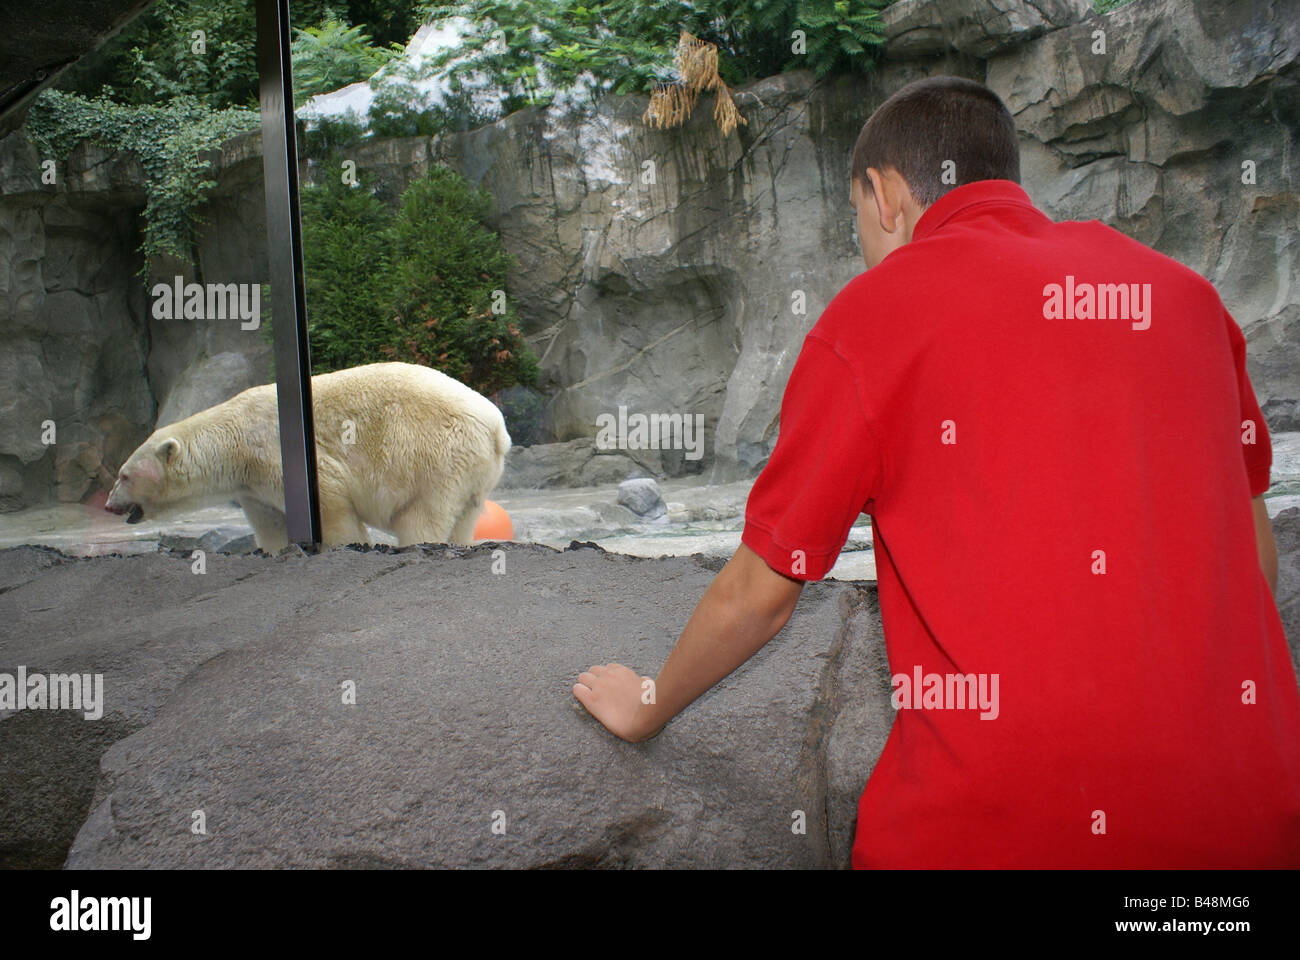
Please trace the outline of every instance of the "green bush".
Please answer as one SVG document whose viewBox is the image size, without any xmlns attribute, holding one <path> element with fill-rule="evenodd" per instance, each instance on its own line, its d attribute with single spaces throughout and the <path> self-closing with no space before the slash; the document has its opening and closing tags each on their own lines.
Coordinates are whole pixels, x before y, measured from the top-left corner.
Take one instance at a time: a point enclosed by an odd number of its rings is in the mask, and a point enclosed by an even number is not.
<svg viewBox="0 0 1300 960">
<path fill-rule="evenodd" d="M 330 17 L 319 27 L 308 27 L 295 31 L 297 35 L 292 45 L 292 62 L 295 102 L 299 106 L 312 96 L 333 91 L 369 77 L 403 51 L 403 45 L 395 44 L 387 49 L 374 46 L 361 27 L 351 27 L 339 20 Z"/>
<path fill-rule="evenodd" d="M 178 97 L 165 105 L 123 105 L 107 99 L 88 100 L 65 92 L 45 90 L 33 104 L 26 121 L 26 134 L 39 151 L 62 162 L 85 139 L 108 150 L 133 152 L 141 163 L 147 196 L 141 252 L 146 258 L 165 253 L 190 262 L 201 222 L 194 212 L 206 193 L 216 185 L 202 152 L 216 148 L 229 137 L 261 127 L 259 113 L 240 109 L 215 110 L 203 102 L 187 97 Z"/>
<path fill-rule="evenodd" d="M 473 190 L 461 176 L 443 167 L 433 167 L 425 177 L 412 183 L 404 193 L 394 232 L 393 280 L 396 341 L 387 353 L 395 358 L 432 366 L 488 395 L 518 383 L 530 383 L 536 378 L 537 362 L 523 342 L 514 313 L 504 295 L 506 273 L 512 260 L 485 221 L 492 200 L 485 190 Z"/>
<path fill-rule="evenodd" d="M 349 187 L 336 176 L 324 185 L 305 188 L 300 192 L 312 373 L 323 373 L 383 358 L 383 348 L 392 342 L 392 324 L 387 314 L 392 215 L 367 187 Z"/>
<path fill-rule="evenodd" d="M 493 312 L 494 292 L 503 290 L 511 259 L 485 221 L 491 198 L 446 168 L 436 167 L 405 190 L 398 212 L 391 212 L 364 183 L 351 188 L 334 175 L 327 182 L 302 188 L 302 212 L 309 339 L 313 374 L 374 362 L 397 360 L 431 366 L 489 396 L 509 386 L 530 384 L 536 380 L 537 362 L 523 340 L 514 311 Z M 270 325 L 263 325 L 266 337 L 272 337 Z"/>
</svg>

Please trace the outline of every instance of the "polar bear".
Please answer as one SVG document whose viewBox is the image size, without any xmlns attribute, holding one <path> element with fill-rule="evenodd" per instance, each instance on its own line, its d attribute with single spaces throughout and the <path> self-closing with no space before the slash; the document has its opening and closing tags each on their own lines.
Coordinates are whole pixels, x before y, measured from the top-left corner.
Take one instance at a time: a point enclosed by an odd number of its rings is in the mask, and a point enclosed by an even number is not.
<svg viewBox="0 0 1300 960">
<path fill-rule="evenodd" d="M 469 543 L 486 495 L 499 480 L 511 442 L 501 412 L 490 400 L 436 369 L 395 362 L 367 365 L 311 377 L 322 533 L 325 546 L 369 542 L 365 523 L 395 535 L 401 545 L 423 542 Z M 133 524 L 154 513 L 233 499 L 241 505 L 262 551 L 273 552 L 287 546 L 276 387 L 270 384 L 250 388 L 225 402 L 155 431 L 122 465 L 105 507 Z"/>
</svg>

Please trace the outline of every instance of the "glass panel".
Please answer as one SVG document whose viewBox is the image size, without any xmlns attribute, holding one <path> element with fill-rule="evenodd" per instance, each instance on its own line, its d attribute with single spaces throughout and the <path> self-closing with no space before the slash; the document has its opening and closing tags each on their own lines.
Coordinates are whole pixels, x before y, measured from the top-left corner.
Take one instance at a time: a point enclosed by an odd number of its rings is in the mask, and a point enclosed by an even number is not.
<svg viewBox="0 0 1300 960">
<path fill-rule="evenodd" d="M 29 541 L 84 555 L 147 552 L 163 547 L 240 547 L 252 543 L 242 513 L 211 477 L 185 484 L 172 466 L 205 457 L 211 448 L 193 429 L 163 430 L 274 377 L 266 333 L 266 249 L 252 3 L 157 4 L 64 74 L 33 103 L 22 127 L 0 142 L 0 213 L 7 263 L 0 359 L 6 393 L 0 413 L 0 547 Z M 109 500 L 121 467 L 127 480 Z"/>
</svg>

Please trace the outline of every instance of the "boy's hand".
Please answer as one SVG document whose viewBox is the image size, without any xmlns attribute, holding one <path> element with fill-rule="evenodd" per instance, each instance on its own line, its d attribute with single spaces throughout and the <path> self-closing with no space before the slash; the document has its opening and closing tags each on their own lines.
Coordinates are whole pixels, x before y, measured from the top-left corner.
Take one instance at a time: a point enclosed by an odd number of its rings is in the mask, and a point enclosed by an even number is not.
<svg viewBox="0 0 1300 960">
<path fill-rule="evenodd" d="M 658 734 L 674 716 L 751 656 L 780 630 L 794 611 L 803 583 L 772 570 L 763 558 L 742 542 L 734 555 L 712 581 L 654 682 L 654 696 L 643 702 L 643 678 L 627 667 L 615 663 L 594 666 L 579 676 L 571 691 L 589 713 L 613 734 L 631 742 L 641 742 Z"/>
<path fill-rule="evenodd" d="M 572 690 L 573 694 L 595 719 L 602 723 L 611 733 L 630 742 L 640 742 L 657 734 L 662 727 L 652 728 L 647 714 L 651 707 L 642 703 L 643 678 L 629 668 L 617 663 L 595 665 L 580 675 Z"/>
</svg>

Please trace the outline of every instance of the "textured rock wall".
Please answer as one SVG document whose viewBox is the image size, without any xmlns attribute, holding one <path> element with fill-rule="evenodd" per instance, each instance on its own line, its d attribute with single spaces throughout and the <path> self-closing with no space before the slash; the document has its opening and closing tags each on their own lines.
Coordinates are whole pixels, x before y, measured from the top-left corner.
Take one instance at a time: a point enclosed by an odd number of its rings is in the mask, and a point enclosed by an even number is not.
<svg viewBox="0 0 1300 960">
<path fill-rule="evenodd" d="M 145 371 L 149 342 L 144 322 L 144 289 L 135 275 L 139 269 L 137 212 L 144 204 L 140 167 L 129 158 L 81 146 L 62 169 L 58 190 L 42 183 L 39 159 L 19 133 L 0 140 L 0 384 L 0 511 L 52 499 L 76 502 L 111 476 L 152 424 L 155 410 Z M 56 425 L 55 443 L 46 445 L 46 422 Z"/>
<path fill-rule="evenodd" d="M 775 443 L 780 396 L 802 338 L 831 297 L 862 268 L 846 200 L 848 155 L 863 120 L 891 92 L 918 76 L 947 72 L 984 80 L 1008 102 L 1021 133 L 1025 185 L 1038 204 L 1056 218 L 1100 218 L 1213 279 L 1247 334 L 1252 379 L 1273 429 L 1300 429 L 1300 301 L 1295 155 L 1300 1 L 1254 0 L 1227 5 L 1189 0 L 1141 0 L 1101 17 L 1082 0 L 903 0 L 886 9 L 887 56 L 873 76 L 817 82 L 805 71 L 769 78 L 735 92 L 748 124 L 723 139 L 712 122 L 708 100 L 683 129 L 653 132 L 641 124 L 644 97 L 610 98 L 576 113 L 529 109 L 468 133 L 368 143 L 354 157 L 392 197 L 435 162 L 447 163 L 495 194 L 493 222 L 518 262 L 508 286 L 542 362 L 550 439 L 594 437 L 599 413 L 634 412 L 704 414 L 708 441 L 704 461 L 657 458 L 665 474 L 704 468 L 718 481 L 753 474 Z M 86 153 L 57 190 L 38 184 L 31 152 L 18 133 L 0 141 L 0 363 L 32 388 L 31 398 L 0 404 L 0 508 L 54 497 L 77 500 L 159 419 L 175 419 L 268 378 L 267 346 L 235 325 L 148 321 L 134 272 L 132 226 L 143 199 L 129 161 Z M 196 278 L 251 283 L 266 278 L 257 134 L 226 143 L 217 162 L 219 189 L 208 209 Z M 32 418 L 47 411 L 82 437 L 79 448 L 47 449 L 32 441 Z M 1254 183 L 1241 182 L 1246 161 L 1253 163 Z M 168 264 L 153 264 L 155 277 L 175 274 Z"/>
<path fill-rule="evenodd" d="M 197 249 L 196 264 L 183 266 L 165 257 L 149 265 L 147 280 L 141 275 L 140 216 L 146 202 L 141 167 L 129 154 L 109 153 L 85 142 L 55 168 L 55 183 L 44 182 L 40 157 L 20 130 L 0 140 L 0 376 L 8 389 L 0 399 L 0 512 L 51 500 L 77 502 L 107 485 L 130 452 L 160 423 L 170 423 L 271 378 L 270 348 L 259 332 L 241 330 L 239 322 L 154 319 L 147 294 L 156 281 L 263 282 L 266 278 L 266 242 L 259 134 L 234 138 L 212 155 L 218 181 L 201 213 L 206 225 Z M 56 443 L 44 444 L 42 422 L 56 424 Z"/>
<path fill-rule="evenodd" d="M 516 295 L 545 372 L 550 431 L 560 441 L 594 434 L 596 417 L 625 405 L 631 412 L 703 414 L 709 438 L 704 466 L 714 465 L 716 480 L 751 472 L 766 458 L 775 439 L 777 404 L 804 335 L 837 290 L 863 268 L 853 239 L 846 172 L 851 144 L 887 81 L 883 77 L 816 84 L 809 73 L 791 73 L 759 82 L 736 95 L 749 123 L 730 137 L 721 137 L 705 107 L 680 131 L 653 131 L 641 124 L 642 98 L 614 98 L 573 120 L 542 110 L 514 116 L 493 127 L 434 142 L 435 155 L 473 176 L 469 158 L 492 158 L 482 177 L 498 202 L 494 222 L 520 262 Z"/>
</svg>

